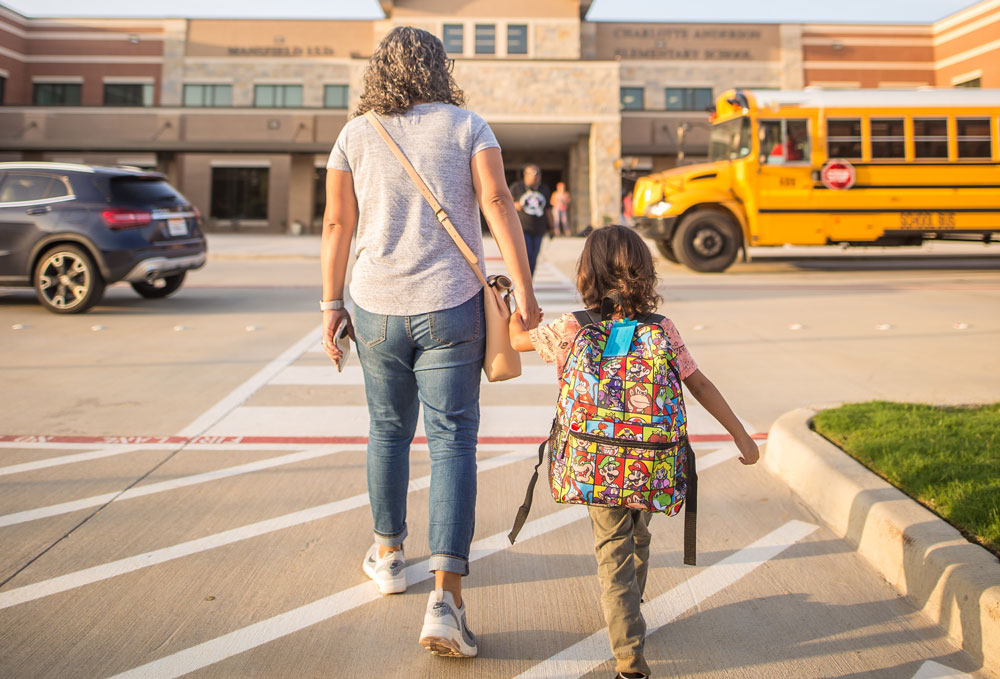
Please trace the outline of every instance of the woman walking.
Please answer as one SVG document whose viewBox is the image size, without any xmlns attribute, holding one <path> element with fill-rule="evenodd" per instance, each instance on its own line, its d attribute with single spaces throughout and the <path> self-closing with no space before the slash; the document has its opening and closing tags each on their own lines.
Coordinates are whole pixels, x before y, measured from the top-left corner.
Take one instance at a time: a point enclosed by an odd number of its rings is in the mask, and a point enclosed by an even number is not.
<svg viewBox="0 0 1000 679">
<path fill-rule="evenodd" d="M 322 249 L 323 297 L 323 343 L 330 358 L 338 363 L 342 357 L 332 336 L 344 318 L 356 345 L 363 373 L 370 420 L 367 474 L 375 541 L 363 559 L 363 569 L 383 594 L 405 592 L 405 555 L 409 448 L 417 425 L 418 401 L 424 403 L 424 422 L 431 462 L 429 537 L 429 569 L 435 573 L 435 591 L 431 593 L 419 643 L 436 654 L 466 657 L 477 655 L 476 638 L 468 628 L 462 590 L 475 523 L 476 456 L 479 422 L 479 388 L 485 341 L 482 285 L 398 160 L 363 114 L 372 110 L 444 208 L 458 232 L 484 266 L 479 211 L 483 212 L 513 282 L 518 311 L 526 327 L 536 327 L 539 320 L 522 232 L 512 198 L 505 183 L 500 148 L 489 126 L 477 114 L 462 109 L 463 95 L 450 74 L 450 62 L 439 39 L 424 30 L 398 26 L 386 36 L 369 61 L 359 107 L 340 134 L 328 162 Z M 356 227 L 355 262 L 350 289 L 356 311 L 352 320 L 342 303 L 352 237 Z"/>
</svg>

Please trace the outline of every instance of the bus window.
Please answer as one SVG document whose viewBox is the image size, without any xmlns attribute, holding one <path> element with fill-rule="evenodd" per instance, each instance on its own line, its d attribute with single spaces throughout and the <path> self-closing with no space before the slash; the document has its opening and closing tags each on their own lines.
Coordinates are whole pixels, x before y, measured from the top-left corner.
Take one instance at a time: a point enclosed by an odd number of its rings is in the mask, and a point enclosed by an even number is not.
<svg viewBox="0 0 1000 679">
<path fill-rule="evenodd" d="M 872 119 L 870 123 L 871 127 L 871 150 L 873 159 L 905 159 L 905 142 L 904 123 L 903 119 Z"/>
<path fill-rule="evenodd" d="M 766 121 L 760 121 L 761 154 L 762 162 L 768 164 L 781 164 L 808 161 L 810 154 L 807 120 L 794 120 Z"/>
<path fill-rule="evenodd" d="M 915 149 L 915 158 L 948 158 L 948 152 L 947 123 L 946 119 L 918 119 L 913 120 L 914 129 Z"/>
<path fill-rule="evenodd" d="M 861 147 L 861 119 L 856 119 L 827 120 L 827 140 L 828 144 L 827 153 L 829 158 L 847 158 L 858 159 L 862 158 Z"/>
<path fill-rule="evenodd" d="M 742 117 L 714 125 L 711 129 L 709 143 L 709 161 L 738 159 L 749 155 L 752 146 L 750 118 Z"/>
<path fill-rule="evenodd" d="M 989 118 L 981 118 L 977 119 L 957 119 L 958 158 L 991 158 L 991 134 Z"/>
</svg>

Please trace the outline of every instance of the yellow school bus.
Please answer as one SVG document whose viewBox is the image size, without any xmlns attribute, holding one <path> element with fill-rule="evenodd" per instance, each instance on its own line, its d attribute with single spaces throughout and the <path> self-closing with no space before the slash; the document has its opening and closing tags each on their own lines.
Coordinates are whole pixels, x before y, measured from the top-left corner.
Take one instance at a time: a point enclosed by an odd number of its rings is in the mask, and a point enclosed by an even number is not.
<svg viewBox="0 0 1000 679">
<path fill-rule="evenodd" d="M 640 178 L 633 193 L 633 212 L 639 233 L 654 240 L 662 256 L 701 272 L 723 272 L 747 246 L 848 244 L 853 245 L 918 245 L 927 239 L 1000 241 L 1000 90 L 943 89 L 939 90 L 729 90 L 717 98 L 710 116 L 709 162 L 676 168 Z"/>
</svg>

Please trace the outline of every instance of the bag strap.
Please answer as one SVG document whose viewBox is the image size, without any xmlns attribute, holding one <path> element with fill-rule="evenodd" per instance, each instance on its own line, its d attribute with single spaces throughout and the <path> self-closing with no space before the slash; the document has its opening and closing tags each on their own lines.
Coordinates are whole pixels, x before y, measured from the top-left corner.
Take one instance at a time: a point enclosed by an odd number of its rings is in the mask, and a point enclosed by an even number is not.
<svg viewBox="0 0 1000 679">
<path fill-rule="evenodd" d="M 397 144 L 389 134 L 373 111 L 369 110 L 364 115 L 382 138 L 390 150 L 400 163 L 413 183 L 430 206 L 434 212 L 435 216 L 454 241 L 471 268 L 484 287 L 489 286 L 478 264 L 478 259 L 459 234 L 445 211 Z"/>
</svg>

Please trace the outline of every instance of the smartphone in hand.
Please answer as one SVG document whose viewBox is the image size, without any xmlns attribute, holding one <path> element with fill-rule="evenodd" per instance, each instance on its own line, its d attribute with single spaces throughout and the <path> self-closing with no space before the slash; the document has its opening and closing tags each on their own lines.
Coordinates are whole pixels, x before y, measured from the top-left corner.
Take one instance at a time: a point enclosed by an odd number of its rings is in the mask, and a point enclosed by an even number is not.
<svg viewBox="0 0 1000 679">
<path fill-rule="evenodd" d="M 346 317 L 341 320 L 334 334 L 334 341 L 337 347 L 343 354 L 337 363 L 338 371 L 342 372 L 351 352 L 350 340 L 346 331 L 348 323 L 348 318 Z"/>
</svg>

